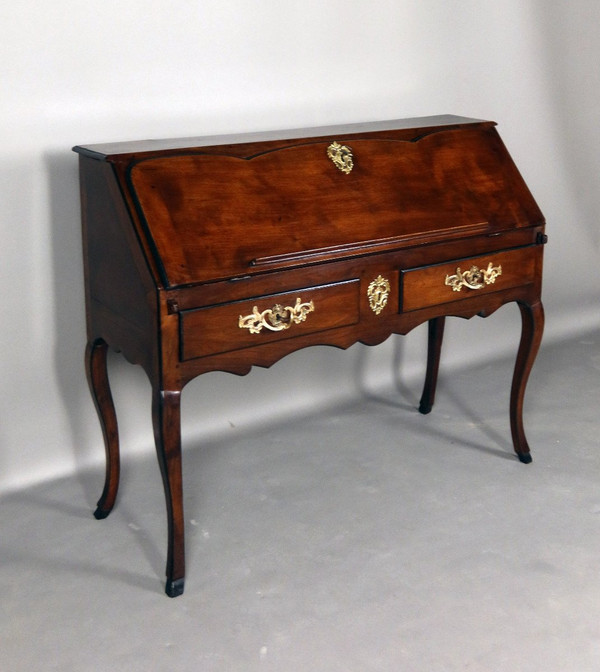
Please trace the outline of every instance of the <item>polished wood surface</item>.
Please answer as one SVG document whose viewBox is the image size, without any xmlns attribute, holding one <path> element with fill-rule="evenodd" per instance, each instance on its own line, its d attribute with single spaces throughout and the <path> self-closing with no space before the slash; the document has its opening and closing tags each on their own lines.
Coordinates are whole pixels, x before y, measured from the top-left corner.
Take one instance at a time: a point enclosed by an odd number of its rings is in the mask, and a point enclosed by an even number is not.
<svg viewBox="0 0 600 672">
<path fill-rule="evenodd" d="M 538 264 L 541 264 L 541 247 L 534 251 L 528 247 L 518 249 L 458 260 L 448 263 L 436 264 L 414 269 L 409 269 L 402 272 L 402 311 L 409 311 L 450 302 L 463 298 L 463 294 L 470 290 L 461 289 L 459 294 L 445 283 L 445 278 L 455 274 L 459 270 L 466 271 L 474 266 L 484 270 L 490 263 L 501 268 L 503 273 L 492 283 L 486 284 L 477 290 L 480 295 L 497 291 L 500 286 L 505 290 L 535 282 Z"/>
<path fill-rule="evenodd" d="M 494 128 L 476 128 L 458 133 L 450 129 L 413 140 L 352 140 L 355 163 L 350 176 L 334 169 L 325 158 L 329 141 L 316 142 L 275 149 L 264 148 L 261 153 L 248 157 L 221 156 L 215 147 L 210 154 L 190 154 L 140 160 L 128 169 L 128 179 L 134 192 L 138 214 L 160 260 L 165 285 L 175 286 L 259 272 L 264 263 L 275 269 L 284 262 L 303 263 L 311 253 L 316 260 L 344 256 L 350 251 L 363 253 L 366 244 L 392 245 L 396 249 L 430 239 L 437 234 L 444 239 L 456 230 L 460 236 L 481 232 L 491 234 L 508 228 L 526 226 L 542 218 L 533 200 L 519 190 L 516 171 Z"/>
<path fill-rule="evenodd" d="M 106 370 L 106 351 L 110 347 L 144 368 L 152 384 L 152 414 L 156 447 L 166 495 L 168 526 L 167 595 L 183 593 L 185 571 L 180 416 L 180 395 L 186 383 L 204 372 L 218 370 L 244 375 L 254 366 L 268 367 L 289 353 L 314 344 L 346 348 L 357 342 L 375 346 L 393 334 L 405 334 L 424 321 L 430 323 L 427 371 L 420 411 L 427 414 L 433 408 L 445 316 L 488 316 L 507 302 L 518 302 L 524 324 L 514 374 L 509 413 L 515 451 L 522 463 L 532 460 L 523 427 L 523 398 L 543 330 L 543 311 L 540 300 L 545 222 L 492 122 L 447 116 L 218 138 L 165 140 L 79 147 L 88 340 L 86 363 L 88 378 L 105 437 L 107 466 L 105 486 L 95 516 L 105 518 L 115 504 L 119 479 L 119 448 L 117 423 Z M 333 141 L 350 148 L 353 168 L 344 174 L 326 154 Z M 478 281 L 452 287 L 451 276 L 471 270 Z"/>
</svg>

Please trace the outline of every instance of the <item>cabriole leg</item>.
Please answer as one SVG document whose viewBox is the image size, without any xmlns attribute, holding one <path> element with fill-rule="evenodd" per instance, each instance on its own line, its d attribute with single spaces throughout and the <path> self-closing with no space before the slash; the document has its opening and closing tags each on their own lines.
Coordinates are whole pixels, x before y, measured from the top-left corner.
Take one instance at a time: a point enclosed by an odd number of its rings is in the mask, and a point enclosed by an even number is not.
<svg viewBox="0 0 600 672">
<path fill-rule="evenodd" d="M 118 426 L 107 373 L 107 345 L 103 340 L 99 339 L 93 342 L 88 342 L 86 349 L 86 372 L 89 386 L 98 415 L 103 433 L 106 453 L 106 467 L 105 484 L 94 515 L 98 519 L 107 518 L 115 503 L 119 484 L 120 468 Z"/>
<path fill-rule="evenodd" d="M 519 306 L 522 319 L 522 333 L 514 371 L 510 402 L 510 415 L 511 429 L 514 449 L 520 461 L 529 464 L 532 460 L 523 425 L 523 405 L 526 385 L 541 342 L 544 324 L 544 313 L 542 303 L 538 301 L 531 305 L 519 301 Z"/>
<path fill-rule="evenodd" d="M 182 473 L 180 414 L 180 391 L 167 391 L 158 389 L 153 391 L 152 416 L 157 454 L 162 476 L 165 493 L 168 523 L 168 548 L 166 572 L 167 579 L 165 591 L 170 598 L 183 594 L 184 586 L 185 566 Z"/>
<path fill-rule="evenodd" d="M 428 324 L 428 346 L 427 365 L 425 381 L 423 391 L 420 402 L 419 411 L 423 414 L 428 414 L 432 409 L 434 403 L 443 337 L 445 322 L 445 317 L 441 316 L 430 320 Z"/>
</svg>

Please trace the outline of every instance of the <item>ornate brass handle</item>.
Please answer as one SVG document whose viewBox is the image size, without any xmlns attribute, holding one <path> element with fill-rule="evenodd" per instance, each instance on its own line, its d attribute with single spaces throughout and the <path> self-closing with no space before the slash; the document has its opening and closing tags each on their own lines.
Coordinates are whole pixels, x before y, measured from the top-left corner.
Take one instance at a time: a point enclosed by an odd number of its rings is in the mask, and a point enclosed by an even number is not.
<svg viewBox="0 0 600 672">
<path fill-rule="evenodd" d="M 353 156 L 351 148 L 344 145 L 340 145 L 336 140 L 327 148 L 327 154 L 329 158 L 339 170 L 348 175 L 353 169 Z"/>
<path fill-rule="evenodd" d="M 253 311 L 251 315 L 243 316 L 239 315 L 239 328 L 247 328 L 253 334 L 260 333 L 264 327 L 271 331 L 281 331 L 287 329 L 293 324 L 298 324 L 307 320 L 307 315 L 315 310 L 313 301 L 302 303 L 300 298 L 297 298 L 294 306 L 284 306 L 277 304 L 271 308 L 260 312 L 257 306 L 253 306 Z"/>
<path fill-rule="evenodd" d="M 446 275 L 445 285 L 452 287 L 452 291 L 461 291 L 463 286 L 473 290 L 482 289 L 485 285 L 494 284 L 497 277 L 502 274 L 502 269 L 501 265 L 494 267 L 491 261 L 486 269 L 480 269 L 475 265 L 466 271 L 461 271 L 460 267 L 457 267 L 455 275 Z"/>
</svg>

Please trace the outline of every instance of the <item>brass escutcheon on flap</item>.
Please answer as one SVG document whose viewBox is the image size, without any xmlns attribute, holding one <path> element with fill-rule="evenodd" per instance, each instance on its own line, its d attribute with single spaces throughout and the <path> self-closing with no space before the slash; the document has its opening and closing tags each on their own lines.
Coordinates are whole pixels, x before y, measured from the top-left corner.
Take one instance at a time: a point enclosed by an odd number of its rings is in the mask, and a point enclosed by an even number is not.
<svg viewBox="0 0 600 672">
<path fill-rule="evenodd" d="M 354 166 L 352 150 L 349 146 L 341 145 L 335 140 L 327 149 L 327 154 L 329 158 L 340 171 L 348 175 L 352 170 Z"/>
<path fill-rule="evenodd" d="M 315 310 L 313 301 L 302 303 L 301 299 L 297 298 L 294 306 L 284 306 L 277 304 L 271 308 L 263 311 L 259 311 L 257 306 L 254 306 L 252 314 L 245 316 L 240 315 L 238 324 L 239 328 L 246 328 L 253 334 L 259 334 L 264 328 L 268 330 L 276 332 L 286 330 L 293 324 L 298 324 L 307 320 L 307 315 Z"/>
<path fill-rule="evenodd" d="M 502 273 L 502 265 L 494 266 L 491 261 L 486 269 L 480 269 L 474 265 L 469 270 L 463 271 L 458 266 L 454 275 L 446 275 L 445 285 L 451 287 L 453 291 L 461 291 L 463 286 L 472 290 L 477 290 L 482 288 L 486 285 L 494 284 L 496 280 Z"/>
</svg>

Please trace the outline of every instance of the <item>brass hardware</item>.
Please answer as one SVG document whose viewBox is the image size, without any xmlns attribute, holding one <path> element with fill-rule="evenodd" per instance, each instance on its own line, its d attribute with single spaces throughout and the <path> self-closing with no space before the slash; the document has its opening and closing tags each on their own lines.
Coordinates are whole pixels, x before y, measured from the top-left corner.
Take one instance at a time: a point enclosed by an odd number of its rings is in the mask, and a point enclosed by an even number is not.
<svg viewBox="0 0 600 672">
<path fill-rule="evenodd" d="M 452 287 L 452 291 L 461 291 L 463 286 L 473 290 L 482 289 L 485 285 L 494 284 L 497 277 L 502 274 L 502 269 L 501 265 L 494 267 L 491 261 L 486 269 L 480 269 L 476 266 L 472 266 L 468 271 L 461 271 L 460 267 L 457 267 L 455 275 L 447 275 L 445 281 L 445 285 Z"/>
<path fill-rule="evenodd" d="M 239 315 L 239 328 L 248 328 L 251 334 L 256 334 L 260 332 L 265 328 L 271 331 L 281 331 L 287 329 L 293 324 L 298 324 L 307 320 L 307 315 L 316 309 L 312 300 L 307 303 L 302 303 L 300 298 L 297 298 L 294 307 L 277 304 L 271 308 L 260 312 L 257 306 L 254 306 L 252 314 L 247 316 Z"/>
<path fill-rule="evenodd" d="M 348 175 L 353 170 L 353 156 L 351 148 L 345 145 L 341 145 L 335 140 L 327 149 L 327 154 L 329 158 L 339 170 Z"/>
<path fill-rule="evenodd" d="M 380 275 L 368 285 L 367 294 L 369 300 L 369 304 L 372 309 L 378 316 L 387 304 L 391 288 L 388 280 Z"/>
</svg>

